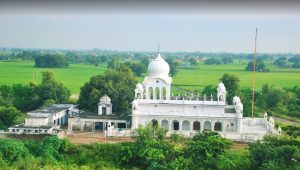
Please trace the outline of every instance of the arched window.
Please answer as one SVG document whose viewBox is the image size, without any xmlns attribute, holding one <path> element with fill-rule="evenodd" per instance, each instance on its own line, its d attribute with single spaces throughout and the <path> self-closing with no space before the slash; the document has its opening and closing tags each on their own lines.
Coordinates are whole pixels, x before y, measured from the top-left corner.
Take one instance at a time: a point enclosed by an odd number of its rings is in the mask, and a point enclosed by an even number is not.
<svg viewBox="0 0 300 170">
<path fill-rule="evenodd" d="M 179 130 L 179 122 L 176 120 L 175 119 L 172 123 L 172 125 L 173 129 L 171 129 L 176 131 Z"/>
<path fill-rule="evenodd" d="M 155 99 L 159 100 L 160 98 L 160 91 L 159 87 L 156 87 L 155 90 Z"/>
<path fill-rule="evenodd" d="M 207 121 L 203 123 L 205 124 L 204 125 L 203 130 L 206 131 L 211 131 L 211 122 Z"/>
<path fill-rule="evenodd" d="M 106 107 L 102 107 L 102 115 L 106 115 Z"/>
<path fill-rule="evenodd" d="M 222 123 L 220 122 L 216 122 L 214 126 L 214 131 L 222 131 Z"/>
<path fill-rule="evenodd" d="M 167 130 L 169 130 L 169 125 L 167 120 L 163 120 L 161 123 L 161 127 Z"/>
<path fill-rule="evenodd" d="M 190 122 L 186 120 L 184 122 L 183 120 L 182 126 L 182 130 L 185 131 L 189 131 L 190 129 Z"/>
<path fill-rule="evenodd" d="M 158 121 L 155 119 L 154 119 L 150 122 L 152 122 L 152 126 L 154 127 L 158 126 Z"/>
<path fill-rule="evenodd" d="M 166 100 L 166 88 L 164 86 L 162 89 L 162 99 Z"/>
<path fill-rule="evenodd" d="M 149 97 L 150 99 L 154 99 L 154 97 L 153 88 L 151 87 L 149 87 Z"/>
<path fill-rule="evenodd" d="M 199 121 L 195 121 L 194 123 L 193 121 L 193 130 L 196 131 L 200 131 L 201 130 L 200 126 L 200 122 Z"/>
</svg>

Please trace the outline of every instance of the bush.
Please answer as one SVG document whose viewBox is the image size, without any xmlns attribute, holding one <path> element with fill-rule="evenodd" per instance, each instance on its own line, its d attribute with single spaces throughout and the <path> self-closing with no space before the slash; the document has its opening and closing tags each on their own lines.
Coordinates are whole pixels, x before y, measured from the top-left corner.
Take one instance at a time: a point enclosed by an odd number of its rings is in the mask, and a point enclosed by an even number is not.
<svg viewBox="0 0 300 170">
<path fill-rule="evenodd" d="M 264 142 L 265 143 L 259 142 L 255 144 L 250 145 L 249 151 L 251 160 L 251 165 L 253 169 L 295 169 L 296 167 L 300 167 L 300 141 L 296 139 L 290 138 L 282 138 L 278 139 L 274 137 L 267 137 Z"/>
<path fill-rule="evenodd" d="M 0 155 L 2 155 L 2 159 L 9 164 L 13 163 L 13 162 L 18 160 L 19 159 L 23 159 L 27 157 L 28 155 L 28 151 L 23 142 L 17 140 L 7 139 L 2 139 L 4 140 L 0 140 Z"/>
<path fill-rule="evenodd" d="M 216 165 L 218 170 L 235 170 L 233 169 L 245 170 L 250 169 L 250 161 L 247 155 L 243 153 L 237 152 L 225 152 L 225 153 L 219 156 L 217 161 L 217 165 Z"/>
</svg>

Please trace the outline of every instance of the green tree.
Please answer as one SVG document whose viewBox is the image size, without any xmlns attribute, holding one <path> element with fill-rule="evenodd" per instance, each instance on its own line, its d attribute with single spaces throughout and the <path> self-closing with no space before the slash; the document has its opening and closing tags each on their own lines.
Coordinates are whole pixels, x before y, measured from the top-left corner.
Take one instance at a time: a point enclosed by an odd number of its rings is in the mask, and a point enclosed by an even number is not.
<svg viewBox="0 0 300 170">
<path fill-rule="evenodd" d="M 28 151 L 26 147 L 25 147 L 23 142 L 11 139 L 4 139 L 0 140 L 0 154 L 6 163 L 10 164 L 20 159 L 25 159 L 27 156 L 28 158 Z"/>
<path fill-rule="evenodd" d="M 197 65 L 197 60 L 195 58 L 191 57 L 192 58 L 189 58 L 190 65 L 195 66 Z"/>
<path fill-rule="evenodd" d="M 11 106 L 12 104 L 13 97 L 12 94 L 12 90 L 11 86 L 5 85 L 1 85 L 0 88 L 0 106 Z"/>
<path fill-rule="evenodd" d="M 183 149 L 170 144 L 165 139 L 166 130 L 161 128 L 158 126 L 153 126 L 152 124 L 148 124 L 146 127 L 140 126 L 137 130 L 137 135 L 135 141 L 132 143 L 125 144 L 125 143 L 121 146 L 121 150 L 119 154 L 120 160 L 121 165 L 126 166 L 130 165 L 142 169 L 188 169 L 188 164 L 189 164 L 188 160 L 184 158 Z M 133 168 L 129 167 L 127 168 Z"/>
<path fill-rule="evenodd" d="M 233 96 L 234 98 L 235 94 L 236 96 L 239 89 L 239 81 L 240 81 L 238 77 L 235 75 L 233 75 L 225 73 L 220 80 L 221 81 L 223 82 L 226 88 L 227 92 L 226 98 L 228 103 L 231 104 L 232 102 Z"/>
<path fill-rule="evenodd" d="M 99 75 L 91 77 L 89 82 L 85 83 L 81 89 L 78 103 L 79 103 L 80 108 L 89 109 L 87 110 L 96 111 L 97 109 L 97 104 L 100 97 L 106 94 L 111 98 L 113 105 L 113 111 L 119 113 L 123 112 L 127 112 L 131 110 L 131 103 L 134 99 L 134 90 L 136 85 L 138 81 L 134 76 L 131 70 L 124 66 L 123 66 L 116 70 L 109 70 L 104 73 L 104 75 Z"/>
<path fill-rule="evenodd" d="M 144 74 L 147 70 L 146 66 L 142 63 L 135 63 L 129 62 L 124 64 L 127 65 L 132 71 L 137 76 L 141 76 L 143 72 Z"/>
<path fill-rule="evenodd" d="M 121 64 L 121 59 L 119 55 L 114 55 L 112 59 L 107 63 L 107 68 L 114 69 L 115 69 L 115 70 L 119 68 Z"/>
<path fill-rule="evenodd" d="M 231 142 L 227 139 L 221 137 L 218 133 L 214 132 L 198 132 L 193 136 L 192 140 L 187 144 L 185 155 L 190 158 L 192 162 L 190 165 L 189 169 L 199 169 L 199 167 L 203 167 L 205 169 L 216 169 L 216 165 L 218 156 L 224 153 L 225 151 L 226 150 L 230 148 L 231 144 Z"/>
<path fill-rule="evenodd" d="M 220 65 L 221 63 L 222 62 L 218 59 L 214 58 L 209 58 L 203 62 L 207 65 L 215 65 L 213 64 L 217 65 Z"/>
<path fill-rule="evenodd" d="M 256 70 L 258 72 L 267 72 L 269 71 L 266 67 L 263 61 L 264 60 L 257 60 L 256 65 L 255 71 Z M 245 70 L 248 71 L 253 71 L 253 61 L 250 61 L 246 67 Z"/>
<path fill-rule="evenodd" d="M 223 154 L 218 156 L 217 164 L 216 165 L 218 170 L 238 170 L 236 169 L 242 170 L 246 170 L 250 169 L 251 162 L 250 161 L 249 157 L 245 153 L 228 151 L 224 153 Z"/>
<path fill-rule="evenodd" d="M 22 113 L 15 108 L 11 106 L 9 107 L 4 107 L 0 106 L 0 128 L 1 130 L 6 129 L 10 126 L 14 125 L 16 121 L 16 118 L 22 114 Z"/>
<path fill-rule="evenodd" d="M 287 60 L 286 62 L 286 57 L 281 57 L 277 59 L 276 59 L 273 64 L 278 67 L 284 68 L 288 67 Z"/>
<path fill-rule="evenodd" d="M 39 92 L 40 99 L 42 102 L 43 105 L 46 100 L 50 99 L 54 100 L 57 103 L 64 103 L 68 101 L 70 96 L 70 91 L 61 83 L 56 81 L 52 72 L 43 72 L 42 75 L 43 76 L 42 81 L 38 88 Z"/>
<path fill-rule="evenodd" d="M 168 63 L 170 67 L 170 76 L 173 77 L 177 74 L 178 71 L 177 68 L 179 64 L 179 63 L 172 58 L 173 57 L 168 57 L 166 60 L 167 64 Z"/>
<path fill-rule="evenodd" d="M 206 96 L 210 96 L 212 94 L 214 96 L 218 95 L 217 94 L 217 87 L 216 87 L 212 85 L 207 85 L 207 87 L 206 85 L 202 91 L 203 96 L 205 93 Z"/>
<path fill-rule="evenodd" d="M 228 64 L 233 63 L 233 58 L 231 57 L 222 57 L 222 63 L 224 64 Z"/>
<path fill-rule="evenodd" d="M 67 67 L 69 66 L 68 61 L 64 55 L 57 54 L 51 55 L 53 54 L 47 54 L 43 55 L 39 55 L 35 57 L 35 67 L 42 68 L 52 68 L 63 67 Z"/>
<path fill-rule="evenodd" d="M 299 164 L 300 156 L 300 142 L 298 139 L 286 138 L 282 138 L 270 137 L 265 139 L 263 143 L 259 141 L 255 144 L 250 145 L 249 152 L 251 160 L 251 168 L 254 169 L 295 169 L 299 167 L 300 167 L 300 162 Z"/>
<path fill-rule="evenodd" d="M 141 61 L 141 63 L 142 63 L 146 66 L 150 65 L 149 64 L 149 58 L 147 57 L 143 57 Z"/>
<path fill-rule="evenodd" d="M 13 103 L 13 107 L 14 106 L 20 110 L 25 112 L 28 111 L 36 109 L 40 106 L 41 106 L 42 103 L 39 92 L 39 87 L 35 85 L 25 85 L 17 84 L 12 86 Z"/>
</svg>

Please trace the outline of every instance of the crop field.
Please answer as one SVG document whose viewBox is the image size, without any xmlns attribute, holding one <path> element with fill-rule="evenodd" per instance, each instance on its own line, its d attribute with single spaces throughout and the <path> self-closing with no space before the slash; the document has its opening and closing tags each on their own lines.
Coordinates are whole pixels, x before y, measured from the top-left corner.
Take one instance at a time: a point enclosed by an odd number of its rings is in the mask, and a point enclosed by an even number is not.
<svg viewBox="0 0 300 170">
<path fill-rule="evenodd" d="M 237 75 L 240 80 L 240 88 L 252 88 L 252 72 L 245 71 L 246 64 L 247 66 L 247 61 L 243 61 L 240 63 L 236 61 L 235 63 L 226 65 L 205 65 L 201 63 L 197 66 L 189 69 L 180 69 L 178 73 L 173 80 L 173 84 L 182 88 L 192 90 L 201 90 L 207 85 L 217 85 L 220 79 L 224 73 L 228 73 Z M 291 88 L 296 85 L 300 85 L 300 68 L 277 68 L 273 67 L 270 63 L 265 63 L 270 70 L 270 72 L 262 73 L 256 73 L 256 88 L 257 90 L 261 89 L 261 86 L 265 84 L 271 84 L 277 87 L 287 88 Z"/>
<path fill-rule="evenodd" d="M 20 83 L 27 84 L 31 81 L 40 82 L 41 80 L 41 72 L 46 70 L 54 72 L 56 79 L 64 84 L 68 88 L 70 89 L 73 94 L 78 94 L 82 85 L 89 80 L 90 77 L 94 75 L 103 74 L 106 69 L 105 65 L 96 66 L 84 64 L 72 64 L 67 68 L 48 68 L 42 69 L 33 67 L 34 63 L 32 62 L 0 62 L 0 84 L 8 84 L 8 85 Z M 202 90 L 207 85 L 217 85 L 217 84 L 224 73 L 236 74 L 240 79 L 240 84 L 241 88 L 251 88 L 252 72 L 243 71 L 248 61 L 240 61 L 242 62 L 235 61 L 235 63 L 226 65 L 205 65 L 201 63 L 197 66 L 186 69 L 179 69 L 178 74 L 173 79 L 173 85 L 186 89 L 193 90 Z M 278 87 L 287 88 L 291 88 L 296 85 L 300 85 L 300 69 L 290 68 L 276 68 L 267 62 L 267 67 L 272 71 L 265 73 L 257 73 L 256 79 L 257 89 L 260 89 L 263 84 L 272 84 Z M 143 77 L 139 77 L 139 81 L 143 81 Z M 177 90 L 173 88 L 176 94 Z"/>
<path fill-rule="evenodd" d="M 82 64 L 72 64 L 67 68 L 33 68 L 34 62 L 0 62 L 0 84 L 8 84 L 8 85 L 21 83 L 22 84 L 27 84 L 31 81 L 40 82 L 41 80 L 41 72 L 46 71 L 50 71 L 54 72 L 55 78 L 59 81 L 63 83 L 68 89 L 70 89 L 73 94 L 79 93 L 81 87 L 84 83 L 88 81 L 90 77 L 94 75 L 103 74 L 106 69 L 106 66 L 101 65 L 97 67 L 92 65 Z"/>
</svg>

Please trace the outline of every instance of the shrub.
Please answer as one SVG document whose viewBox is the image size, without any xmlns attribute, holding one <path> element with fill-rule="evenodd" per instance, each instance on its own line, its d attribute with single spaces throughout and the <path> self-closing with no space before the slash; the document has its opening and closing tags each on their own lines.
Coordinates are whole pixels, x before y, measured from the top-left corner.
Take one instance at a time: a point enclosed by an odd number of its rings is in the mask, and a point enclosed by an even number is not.
<svg viewBox="0 0 300 170">
<path fill-rule="evenodd" d="M 19 159 L 22 159 L 27 157 L 28 155 L 28 151 L 23 142 L 17 140 L 7 139 L 3 139 L 5 140 L 0 140 L 0 155 L 2 155 L 2 159 L 9 164 L 10 164 L 15 161 Z"/>
</svg>

